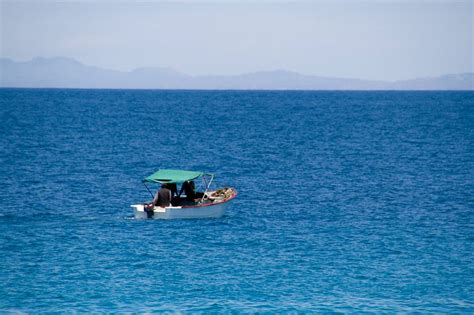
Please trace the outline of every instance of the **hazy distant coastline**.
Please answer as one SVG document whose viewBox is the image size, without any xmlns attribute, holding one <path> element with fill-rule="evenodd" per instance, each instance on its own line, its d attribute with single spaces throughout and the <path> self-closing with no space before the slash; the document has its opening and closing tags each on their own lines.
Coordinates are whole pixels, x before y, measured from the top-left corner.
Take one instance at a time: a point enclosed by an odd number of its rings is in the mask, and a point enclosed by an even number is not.
<svg viewBox="0 0 474 315">
<path fill-rule="evenodd" d="M 0 58 L 0 87 L 61 88 L 116 88 L 139 89 L 197 89 L 274 90 L 474 90 L 474 73 L 449 74 L 437 77 L 423 78 L 393 82 L 364 80 L 347 78 L 337 78 L 305 75 L 294 72 L 282 70 L 257 72 L 238 75 L 193 76 L 182 73 L 169 68 L 140 68 L 127 72 L 106 69 L 85 65 L 73 59 L 61 57 L 54 58 L 38 58 L 25 62 L 18 62 L 5 58 Z"/>
</svg>

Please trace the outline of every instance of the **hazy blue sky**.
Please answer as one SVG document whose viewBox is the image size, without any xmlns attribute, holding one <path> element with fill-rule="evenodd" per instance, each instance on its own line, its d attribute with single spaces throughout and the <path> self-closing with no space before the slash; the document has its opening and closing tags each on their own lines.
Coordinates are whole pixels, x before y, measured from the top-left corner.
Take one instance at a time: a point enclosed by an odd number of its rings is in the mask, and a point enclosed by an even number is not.
<svg viewBox="0 0 474 315">
<path fill-rule="evenodd" d="M 120 70 L 130 70 L 137 67 L 150 66 L 170 67 L 189 74 L 234 74 L 265 70 L 284 69 L 312 75 L 393 80 L 473 71 L 473 6 L 472 1 L 323 1 L 182 1 L 61 1 L 1 1 L 1 56 L 19 60 L 28 60 L 36 56 L 48 57 L 61 56 L 70 57 L 86 64 Z"/>
</svg>

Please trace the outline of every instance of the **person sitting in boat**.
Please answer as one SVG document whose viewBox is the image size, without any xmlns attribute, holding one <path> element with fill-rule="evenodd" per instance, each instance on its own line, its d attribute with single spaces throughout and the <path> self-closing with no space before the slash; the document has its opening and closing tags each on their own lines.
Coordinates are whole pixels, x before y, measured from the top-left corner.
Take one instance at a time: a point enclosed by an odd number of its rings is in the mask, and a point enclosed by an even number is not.
<svg viewBox="0 0 474 315">
<path fill-rule="evenodd" d="M 163 207 L 167 207 L 171 205 L 172 195 L 172 193 L 167 184 L 162 184 L 161 187 L 156 193 L 153 200 L 150 204 L 147 205 L 147 208 L 151 208 L 151 210 L 154 206 Z"/>
<path fill-rule="evenodd" d="M 184 191 L 186 195 L 186 200 L 195 202 L 196 200 L 202 198 L 204 194 L 202 193 L 204 192 L 197 192 L 195 189 L 195 185 L 194 181 L 186 181 L 188 182 L 184 182 L 181 189 L 180 194 Z"/>
<path fill-rule="evenodd" d="M 178 188 L 175 183 L 171 183 L 173 184 L 166 184 L 168 189 L 171 190 L 171 204 L 174 206 L 179 205 L 179 201 Z"/>
<path fill-rule="evenodd" d="M 173 184 L 166 184 L 166 189 L 167 187 L 170 191 L 171 189 L 171 197 L 173 198 L 178 197 L 178 188 L 177 188 L 175 183 L 171 183 Z"/>
<path fill-rule="evenodd" d="M 179 195 L 180 195 L 184 192 L 186 195 L 186 200 L 189 201 L 194 201 L 195 197 L 196 199 L 195 186 L 194 181 L 185 181 L 182 185 Z"/>
<path fill-rule="evenodd" d="M 184 190 L 184 192 L 186 195 L 186 201 L 190 201 L 195 202 L 199 199 L 203 197 L 204 193 L 202 192 L 197 192 L 195 189 L 195 185 L 194 181 L 187 181 L 183 183 L 179 194 L 180 197 Z"/>
</svg>

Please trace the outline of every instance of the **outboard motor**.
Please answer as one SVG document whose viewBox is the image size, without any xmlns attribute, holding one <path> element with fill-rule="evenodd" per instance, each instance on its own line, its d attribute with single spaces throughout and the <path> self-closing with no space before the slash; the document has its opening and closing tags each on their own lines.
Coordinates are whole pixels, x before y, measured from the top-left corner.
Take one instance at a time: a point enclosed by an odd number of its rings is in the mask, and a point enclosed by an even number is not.
<svg viewBox="0 0 474 315">
<path fill-rule="evenodd" d="M 147 204 L 144 205 L 144 210 L 147 214 L 147 218 L 153 218 L 154 212 L 154 206 L 150 207 L 149 208 Z"/>
</svg>

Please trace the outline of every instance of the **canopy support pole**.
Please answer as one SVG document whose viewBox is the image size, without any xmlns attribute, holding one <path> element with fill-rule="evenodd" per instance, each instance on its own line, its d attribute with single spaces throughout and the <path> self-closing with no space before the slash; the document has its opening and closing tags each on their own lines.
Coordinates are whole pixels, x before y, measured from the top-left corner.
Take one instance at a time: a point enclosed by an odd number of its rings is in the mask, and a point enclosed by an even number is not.
<svg viewBox="0 0 474 315">
<path fill-rule="evenodd" d="M 208 184 L 206 179 L 205 181 L 205 179 L 204 175 L 203 178 L 206 183 L 206 188 L 204 194 L 203 192 L 203 196 L 201 200 L 202 203 L 210 186 L 213 180 L 214 176 L 215 175 L 211 175 L 211 178 Z"/>
<path fill-rule="evenodd" d="M 148 187 L 144 181 L 143 183 L 144 185 L 150 194 L 153 199 L 154 197 L 154 195 L 153 194 Z"/>
</svg>

